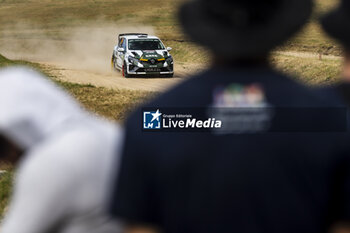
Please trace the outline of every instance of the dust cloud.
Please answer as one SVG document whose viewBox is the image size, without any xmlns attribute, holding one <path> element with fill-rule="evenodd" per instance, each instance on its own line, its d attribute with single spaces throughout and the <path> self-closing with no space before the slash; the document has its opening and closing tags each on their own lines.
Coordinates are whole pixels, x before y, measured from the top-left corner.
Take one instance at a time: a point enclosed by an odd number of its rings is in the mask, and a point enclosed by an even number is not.
<svg viewBox="0 0 350 233">
<path fill-rule="evenodd" d="M 56 64 L 67 68 L 84 70 L 99 73 L 107 73 L 111 72 L 111 57 L 113 49 L 117 42 L 117 37 L 119 33 L 136 32 L 155 34 L 152 27 L 136 25 L 134 26 L 125 26 L 114 23 L 100 21 L 92 23 L 85 23 L 82 25 L 66 28 L 56 29 L 44 29 L 37 26 L 20 23 L 14 27 L 0 30 L 0 53 L 12 59 L 20 59 L 51 64 Z"/>
</svg>

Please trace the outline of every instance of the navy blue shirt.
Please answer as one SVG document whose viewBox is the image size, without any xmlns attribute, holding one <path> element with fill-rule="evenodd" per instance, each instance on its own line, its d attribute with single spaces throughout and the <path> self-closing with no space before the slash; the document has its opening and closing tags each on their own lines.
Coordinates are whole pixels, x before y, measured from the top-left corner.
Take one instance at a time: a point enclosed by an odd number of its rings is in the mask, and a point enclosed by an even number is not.
<svg viewBox="0 0 350 233">
<path fill-rule="evenodd" d="M 315 233 L 326 232 L 330 224 L 350 217 L 350 182 L 348 144 L 347 134 L 342 132 L 306 133 L 300 132 L 248 133 L 216 135 L 212 133 L 188 132 L 143 132 L 141 122 L 142 109 L 140 107 L 128 120 L 126 126 L 126 135 L 121 167 L 116 183 L 111 209 L 113 215 L 132 223 L 147 224 L 159 226 L 164 232 L 175 233 L 212 233 L 223 232 L 258 233 L 262 232 L 271 233 Z M 271 106 L 296 107 L 320 107 L 339 106 L 339 102 L 328 92 L 317 93 L 285 76 L 268 69 L 241 69 L 234 70 L 212 69 L 187 80 L 143 107 L 199 107 L 212 106 L 215 101 L 215 92 L 218 87 L 225 88 L 233 84 L 250 87 L 242 92 L 238 91 L 239 97 L 245 97 L 246 92 L 261 93 L 249 85 L 258 84 L 263 91 L 265 101 Z M 308 123 L 313 125 L 313 119 Z"/>
</svg>

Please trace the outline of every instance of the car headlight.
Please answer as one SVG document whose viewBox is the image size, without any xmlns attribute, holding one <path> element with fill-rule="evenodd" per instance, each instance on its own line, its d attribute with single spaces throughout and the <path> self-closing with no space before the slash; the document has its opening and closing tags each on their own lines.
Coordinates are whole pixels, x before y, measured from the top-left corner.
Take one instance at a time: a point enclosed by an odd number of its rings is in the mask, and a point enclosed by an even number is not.
<svg viewBox="0 0 350 233">
<path fill-rule="evenodd" d="M 128 59 L 128 61 L 132 64 L 136 65 L 140 62 L 139 61 L 137 58 L 129 56 Z"/>
</svg>

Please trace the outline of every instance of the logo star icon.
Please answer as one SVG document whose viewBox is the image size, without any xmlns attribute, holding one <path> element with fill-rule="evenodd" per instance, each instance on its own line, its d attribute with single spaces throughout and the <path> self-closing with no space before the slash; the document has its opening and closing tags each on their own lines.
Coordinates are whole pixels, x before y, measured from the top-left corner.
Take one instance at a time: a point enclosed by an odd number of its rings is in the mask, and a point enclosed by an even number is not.
<svg viewBox="0 0 350 233">
<path fill-rule="evenodd" d="M 159 108 L 156 112 L 157 113 L 153 113 L 151 114 L 153 117 L 151 121 L 152 122 L 155 120 L 159 121 L 159 117 L 163 114 L 159 112 Z"/>
</svg>

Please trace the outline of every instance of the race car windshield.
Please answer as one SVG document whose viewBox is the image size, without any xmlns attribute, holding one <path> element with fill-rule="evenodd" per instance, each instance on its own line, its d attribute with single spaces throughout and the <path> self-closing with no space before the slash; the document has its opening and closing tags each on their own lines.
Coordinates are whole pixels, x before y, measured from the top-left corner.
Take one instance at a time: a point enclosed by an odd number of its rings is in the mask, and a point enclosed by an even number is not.
<svg viewBox="0 0 350 233">
<path fill-rule="evenodd" d="M 129 40 L 129 47 L 128 45 L 129 50 L 163 50 L 164 48 L 164 47 L 160 40 L 156 39 L 133 39 Z"/>
</svg>

